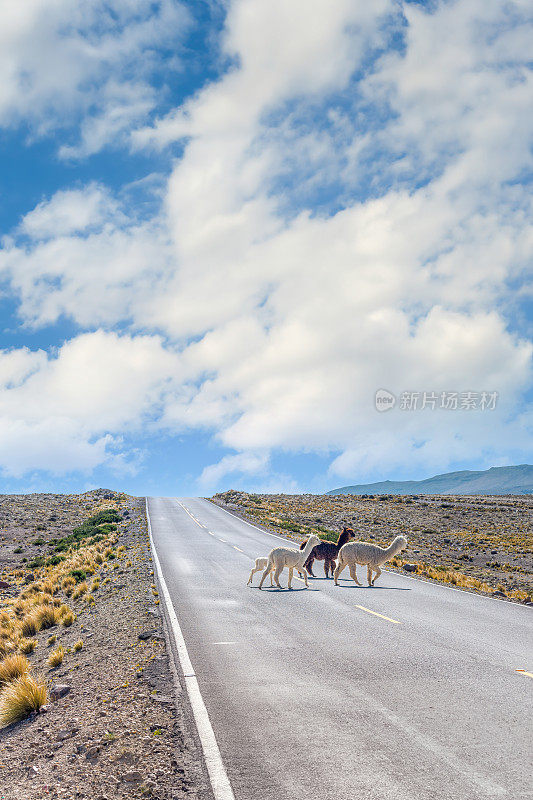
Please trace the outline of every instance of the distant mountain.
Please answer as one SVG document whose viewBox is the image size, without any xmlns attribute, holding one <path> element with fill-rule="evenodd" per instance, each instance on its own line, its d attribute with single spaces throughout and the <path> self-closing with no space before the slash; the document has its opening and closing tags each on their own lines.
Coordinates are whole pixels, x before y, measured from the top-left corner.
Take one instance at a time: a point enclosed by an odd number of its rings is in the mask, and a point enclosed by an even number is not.
<svg viewBox="0 0 533 800">
<path fill-rule="evenodd" d="M 368 484 L 362 484 L 343 487 L 329 491 L 328 495 L 353 494 L 359 495 L 366 494 L 410 494 L 417 495 L 421 494 L 440 495 L 488 495 L 533 494 L 533 465 L 524 464 L 515 466 L 493 467 L 484 471 L 460 471 L 443 474 L 419 481 L 385 481 Z"/>
</svg>

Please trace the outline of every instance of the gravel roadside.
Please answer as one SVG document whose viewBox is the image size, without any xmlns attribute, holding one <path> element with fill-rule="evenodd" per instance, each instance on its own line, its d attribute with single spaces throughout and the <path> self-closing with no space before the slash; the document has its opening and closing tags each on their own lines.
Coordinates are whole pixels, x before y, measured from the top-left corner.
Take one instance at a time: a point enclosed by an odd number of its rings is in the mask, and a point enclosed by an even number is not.
<svg viewBox="0 0 533 800">
<path fill-rule="evenodd" d="M 81 583 L 53 594 L 73 611 L 76 618 L 68 628 L 59 623 L 34 634 L 35 650 L 27 654 L 32 674 L 44 676 L 50 699 L 39 712 L 0 730 L 0 798 L 7 800 L 42 800 L 48 798 L 111 800 L 118 798 L 148 797 L 154 800 L 205 799 L 211 796 L 187 703 L 169 657 L 148 543 L 143 500 L 101 490 L 78 495 L 50 495 L 0 496 L 0 532 L 1 600 L 5 613 L 10 613 L 21 594 L 30 596 L 55 567 L 48 566 L 59 542 L 92 515 L 113 508 L 120 516 L 107 557 L 88 578 L 93 584 L 74 600 Z M 64 659 L 55 668 L 48 665 L 49 654 L 61 646 Z"/>
</svg>

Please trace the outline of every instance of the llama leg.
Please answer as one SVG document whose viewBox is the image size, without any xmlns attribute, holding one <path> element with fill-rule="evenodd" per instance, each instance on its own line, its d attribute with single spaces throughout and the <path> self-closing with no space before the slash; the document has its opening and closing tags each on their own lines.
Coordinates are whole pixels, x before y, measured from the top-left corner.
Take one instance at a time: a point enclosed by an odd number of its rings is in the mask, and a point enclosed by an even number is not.
<svg viewBox="0 0 533 800">
<path fill-rule="evenodd" d="M 380 576 L 382 571 L 379 566 L 378 566 L 376 570 L 376 573 L 373 578 L 372 583 L 372 587 L 375 583 L 376 579 Z"/>
<path fill-rule="evenodd" d="M 247 585 L 249 585 L 252 581 L 253 576 L 257 569 L 253 568 L 250 573 L 250 574 Z"/>
<path fill-rule="evenodd" d="M 272 588 L 274 584 L 273 583 L 273 574 L 271 570 L 270 575 L 270 585 Z"/>
<path fill-rule="evenodd" d="M 264 581 L 269 573 L 271 573 L 272 569 L 272 565 L 269 563 L 265 569 L 262 576 L 259 586 L 259 589 L 261 589 Z"/>
<path fill-rule="evenodd" d="M 350 564 L 349 566 L 349 570 L 351 578 L 354 580 L 356 584 L 361 585 L 357 577 L 356 568 L 355 564 Z"/>
<path fill-rule="evenodd" d="M 288 589 L 292 589 L 292 581 L 294 569 L 294 567 L 289 567 L 288 585 Z"/>
<path fill-rule="evenodd" d="M 345 567 L 347 563 L 341 563 L 340 560 L 334 572 L 334 584 L 338 586 L 338 578 Z"/>
<path fill-rule="evenodd" d="M 367 569 L 367 581 L 369 586 L 373 585 L 372 584 L 372 570 L 370 566 L 368 564 Z"/>
<path fill-rule="evenodd" d="M 280 566 L 275 569 L 274 574 L 274 581 L 277 587 L 281 589 L 282 588 L 279 582 L 279 577 L 281 573 L 283 570 L 283 566 Z"/>
<path fill-rule="evenodd" d="M 308 573 L 306 568 L 304 566 L 302 574 L 303 578 L 306 588 L 308 588 L 308 582 L 307 577 L 308 579 Z"/>
<path fill-rule="evenodd" d="M 314 577 L 314 573 L 312 571 L 312 566 L 314 562 L 314 557 L 310 556 L 307 560 L 305 564 L 305 568 L 307 572 L 309 575 Z"/>
</svg>

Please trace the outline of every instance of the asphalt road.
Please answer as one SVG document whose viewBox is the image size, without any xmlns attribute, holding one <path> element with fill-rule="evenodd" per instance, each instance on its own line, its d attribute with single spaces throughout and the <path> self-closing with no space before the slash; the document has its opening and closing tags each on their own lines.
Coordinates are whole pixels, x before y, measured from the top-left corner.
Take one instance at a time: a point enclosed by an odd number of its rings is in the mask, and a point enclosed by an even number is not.
<svg viewBox="0 0 533 800">
<path fill-rule="evenodd" d="M 237 800 L 357 800 L 391 800 L 533 798 L 532 678 L 515 670 L 523 669 L 533 674 L 533 609 L 482 597 L 384 571 L 375 588 L 357 587 L 344 571 L 339 588 L 323 578 L 323 563 L 315 563 L 309 591 L 296 579 L 291 591 L 257 587 L 261 573 L 254 575 L 254 588 L 245 586 L 254 559 L 280 544 L 279 538 L 261 532 L 204 500 L 157 498 L 148 501 L 156 549 L 227 771 Z M 358 568 L 361 582 L 367 570 Z M 286 570 L 280 580 L 287 586 Z"/>
</svg>

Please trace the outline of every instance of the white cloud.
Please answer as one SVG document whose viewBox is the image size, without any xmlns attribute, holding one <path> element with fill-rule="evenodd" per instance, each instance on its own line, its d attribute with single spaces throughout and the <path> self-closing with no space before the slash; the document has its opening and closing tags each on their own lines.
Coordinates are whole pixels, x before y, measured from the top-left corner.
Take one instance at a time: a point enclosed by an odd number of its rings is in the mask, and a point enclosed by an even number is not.
<svg viewBox="0 0 533 800">
<path fill-rule="evenodd" d="M 73 3 L 68 0 L 25 0 L 21 3 L 0 0 L 0 126 L 13 126 L 26 121 L 36 133 L 43 134 L 51 129 L 66 128 L 82 119 L 82 143 L 63 145 L 62 154 L 69 157 L 89 155 L 120 136 L 131 123 L 145 119 L 156 103 L 155 91 L 147 86 L 146 80 L 161 63 L 157 48 L 166 47 L 177 48 L 190 21 L 184 6 L 174 0 L 136 0 L 79 0 Z"/>
<path fill-rule="evenodd" d="M 58 191 L 50 201 L 44 201 L 23 217 L 19 230 L 35 241 L 54 239 L 71 234 L 79 234 L 88 230 L 101 227 L 105 223 L 109 223 L 110 219 L 116 216 L 117 210 L 117 204 L 103 188 L 95 184 L 89 184 L 85 189 Z"/>
<path fill-rule="evenodd" d="M 223 457 L 218 463 L 205 467 L 202 472 L 199 481 L 200 484 L 207 488 L 211 488 L 218 485 L 222 479 L 229 475 L 236 474 L 241 475 L 244 473 L 248 475 L 264 474 L 268 463 L 268 455 L 248 452 Z"/>
<path fill-rule="evenodd" d="M 122 472 L 130 459 L 120 452 L 119 434 L 140 433 L 145 425 L 149 427 L 173 384 L 181 380 L 178 354 L 164 348 L 161 339 L 155 336 L 128 337 L 100 331 L 81 335 L 63 345 L 53 357 L 41 352 L 31 353 L 26 349 L 0 352 L 0 380 L 2 384 L 0 403 L 0 466 L 6 474 L 18 476 L 33 469 L 47 469 L 53 472 L 77 470 L 88 471 L 103 463 L 110 463 Z"/>
<path fill-rule="evenodd" d="M 20 312 L 26 323 L 40 325 L 68 315 L 83 327 L 129 321 L 135 330 L 163 332 L 168 338 L 120 337 L 109 346 L 111 365 L 106 369 L 107 339 L 78 339 L 66 345 L 53 367 L 40 367 L 18 396 L 32 420 L 32 389 L 58 406 L 93 436 L 122 431 L 152 411 L 159 426 L 175 430 L 202 428 L 215 431 L 219 441 L 236 452 L 205 468 L 202 480 L 211 484 L 239 471 L 261 479 L 271 448 L 341 453 L 332 464 L 332 474 L 355 479 L 392 466 L 445 469 L 448 464 L 471 458 L 489 463 L 529 450 L 531 439 L 529 419 L 521 414 L 520 397 L 530 379 L 531 349 L 511 321 L 514 288 L 524 282 L 531 247 L 530 200 L 521 178 L 530 156 L 526 149 L 526 96 L 530 88 L 523 5 L 469 0 L 440 4 L 433 11 L 406 5 L 405 49 L 377 58 L 390 26 L 399 25 L 396 6 L 339 0 L 315 3 L 310 15 L 305 4 L 241 0 L 230 5 L 224 37 L 225 53 L 235 57 L 235 66 L 166 118 L 135 135 L 136 146 L 164 144 L 187 136 L 183 157 L 175 164 L 158 218 L 139 219 L 100 186 L 77 191 L 68 214 L 62 193 L 24 217 L 0 263 L 20 301 Z M 496 390 L 502 397 L 497 411 L 491 413 L 380 415 L 372 408 L 375 389 L 406 390 Z M 128 366 L 116 373 L 129 387 L 130 351 L 139 388 L 123 407 L 106 393 L 91 406 L 69 386 L 78 363 L 90 364 L 96 348 L 111 387 L 116 386 L 115 358 Z M 339 185 L 338 205 L 320 201 L 321 187 L 331 167 Z M 316 195 L 318 207 L 306 207 L 299 176 Z"/>
</svg>

